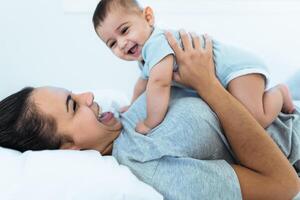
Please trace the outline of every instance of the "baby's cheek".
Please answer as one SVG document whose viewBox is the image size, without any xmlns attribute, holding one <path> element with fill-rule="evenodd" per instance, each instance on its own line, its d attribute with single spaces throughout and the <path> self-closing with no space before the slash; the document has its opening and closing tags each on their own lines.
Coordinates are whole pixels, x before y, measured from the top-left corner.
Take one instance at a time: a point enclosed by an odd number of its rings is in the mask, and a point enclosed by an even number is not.
<svg viewBox="0 0 300 200">
<path fill-rule="evenodd" d="M 119 51 L 115 50 L 114 52 L 113 50 L 114 55 L 121 59 L 126 59 L 123 57 L 125 57 L 123 53 Z"/>
</svg>

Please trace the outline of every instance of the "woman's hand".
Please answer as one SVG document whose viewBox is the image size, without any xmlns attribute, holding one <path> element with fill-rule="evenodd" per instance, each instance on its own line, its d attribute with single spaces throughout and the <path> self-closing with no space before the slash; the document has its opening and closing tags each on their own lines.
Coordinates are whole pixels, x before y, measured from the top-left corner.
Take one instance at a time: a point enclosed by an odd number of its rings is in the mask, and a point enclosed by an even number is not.
<svg viewBox="0 0 300 200">
<path fill-rule="evenodd" d="M 179 66 L 179 71 L 174 73 L 173 78 L 175 81 L 192 88 L 200 92 L 206 89 L 213 83 L 219 83 L 219 82 L 215 75 L 215 68 L 213 58 L 212 44 L 212 40 L 206 35 L 204 35 L 205 47 L 202 47 L 200 37 L 194 34 L 191 34 L 192 42 L 189 38 L 189 36 L 185 31 L 180 31 L 181 40 L 182 40 L 183 47 L 182 49 L 172 34 L 166 31 L 166 36 L 169 43 L 175 53 L 176 61 Z"/>
</svg>

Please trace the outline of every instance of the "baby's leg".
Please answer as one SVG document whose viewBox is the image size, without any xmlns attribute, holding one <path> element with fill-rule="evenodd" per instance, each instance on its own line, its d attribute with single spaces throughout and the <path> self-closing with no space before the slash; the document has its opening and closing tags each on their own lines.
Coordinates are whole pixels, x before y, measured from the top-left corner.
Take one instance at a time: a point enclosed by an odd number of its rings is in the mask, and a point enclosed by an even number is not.
<svg viewBox="0 0 300 200">
<path fill-rule="evenodd" d="M 273 120 L 278 116 L 279 112 L 283 109 L 289 112 L 293 112 L 294 108 L 292 101 L 287 88 L 285 85 L 279 85 L 265 92 L 265 80 L 263 76 L 259 74 L 250 74 L 248 75 L 242 76 L 235 79 L 230 82 L 228 87 L 228 91 L 234 96 L 245 106 L 261 125 L 265 128 L 272 123 Z"/>
<path fill-rule="evenodd" d="M 276 86 L 273 88 L 278 88 L 281 92 L 283 100 L 283 103 L 282 112 L 286 113 L 290 113 L 289 114 L 294 112 L 295 108 L 293 103 L 291 94 L 287 86 L 288 85 L 282 84 L 280 84 Z"/>
</svg>

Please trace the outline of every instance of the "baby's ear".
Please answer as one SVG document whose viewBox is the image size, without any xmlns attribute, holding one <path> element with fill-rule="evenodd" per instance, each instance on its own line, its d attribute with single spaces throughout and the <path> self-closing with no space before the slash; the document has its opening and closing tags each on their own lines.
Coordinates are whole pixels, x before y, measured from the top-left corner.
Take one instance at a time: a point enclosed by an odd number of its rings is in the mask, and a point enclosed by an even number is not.
<svg viewBox="0 0 300 200">
<path fill-rule="evenodd" d="M 148 6 L 144 8 L 143 13 L 144 16 L 146 20 L 149 24 L 150 26 L 154 26 L 155 19 L 154 17 L 154 13 L 151 7 Z"/>
</svg>

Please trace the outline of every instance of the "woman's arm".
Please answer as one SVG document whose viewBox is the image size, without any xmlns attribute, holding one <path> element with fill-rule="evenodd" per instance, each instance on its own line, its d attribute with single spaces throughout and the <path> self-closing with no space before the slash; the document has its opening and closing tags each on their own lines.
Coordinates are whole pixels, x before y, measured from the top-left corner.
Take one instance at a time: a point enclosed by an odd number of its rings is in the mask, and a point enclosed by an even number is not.
<svg viewBox="0 0 300 200">
<path fill-rule="evenodd" d="M 179 65 L 179 72 L 174 75 L 174 79 L 179 82 L 195 89 L 198 93 L 209 105 L 214 110 L 218 116 L 224 129 L 225 135 L 233 150 L 240 162 L 240 165 L 234 165 L 233 167 L 239 179 L 241 187 L 242 193 L 244 199 L 292 199 L 300 189 L 300 183 L 297 174 L 279 149 L 265 131 L 242 105 L 224 89 L 216 78 L 215 73 L 212 52 L 212 41 L 206 37 L 206 47 L 202 48 L 198 36 L 192 35 L 193 44 L 190 42 L 187 34 L 181 31 L 181 37 L 184 48 L 183 51 L 170 33 L 166 34 L 168 40 L 176 55 L 177 62 Z"/>
</svg>

